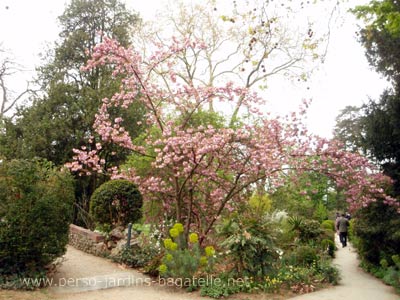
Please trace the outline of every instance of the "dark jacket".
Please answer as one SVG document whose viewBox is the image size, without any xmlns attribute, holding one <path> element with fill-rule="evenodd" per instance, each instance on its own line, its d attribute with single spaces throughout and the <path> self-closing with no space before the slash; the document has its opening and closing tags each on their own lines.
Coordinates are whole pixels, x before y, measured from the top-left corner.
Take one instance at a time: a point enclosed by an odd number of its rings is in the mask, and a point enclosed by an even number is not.
<svg viewBox="0 0 400 300">
<path fill-rule="evenodd" d="M 346 232 L 348 231 L 349 223 L 348 219 L 344 217 L 341 217 L 338 221 L 336 225 L 336 229 L 340 232 Z"/>
</svg>

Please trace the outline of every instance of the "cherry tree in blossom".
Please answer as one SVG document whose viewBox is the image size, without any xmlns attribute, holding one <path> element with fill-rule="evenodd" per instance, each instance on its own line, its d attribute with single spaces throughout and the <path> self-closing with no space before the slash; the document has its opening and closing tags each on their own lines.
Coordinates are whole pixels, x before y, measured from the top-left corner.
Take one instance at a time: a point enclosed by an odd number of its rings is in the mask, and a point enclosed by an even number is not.
<svg viewBox="0 0 400 300">
<path fill-rule="evenodd" d="M 301 120 L 308 103 L 298 112 L 283 118 L 274 118 L 260 111 L 263 99 L 248 88 L 241 88 L 230 82 L 217 86 L 203 85 L 185 81 L 176 76 L 183 66 L 177 57 L 189 48 L 201 50 L 206 45 L 200 41 L 172 39 L 170 46 L 154 45 L 154 53 L 146 62 L 136 50 L 121 47 L 115 40 L 106 38 L 96 47 L 92 58 L 83 69 L 90 70 L 100 65 L 107 65 L 113 69 L 113 75 L 123 78 L 119 93 L 103 100 L 93 127 L 101 137 L 103 143 L 112 143 L 129 150 L 137 156 L 145 157 L 150 164 L 144 173 L 133 166 L 129 169 L 106 169 L 98 153 L 102 146 L 99 142 L 94 149 L 74 149 L 76 156 L 68 166 L 72 171 L 87 174 L 91 172 L 109 172 L 115 178 L 123 177 L 137 184 L 145 201 L 156 201 L 161 204 L 166 215 L 184 224 L 186 231 L 195 230 L 199 233 L 202 242 L 223 212 L 235 210 L 239 204 L 247 199 L 258 183 L 262 182 L 266 191 L 272 191 L 283 184 L 288 177 L 304 172 L 317 172 L 329 177 L 336 185 L 344 190 L 351 210 L 355 210 L 381 198 L 388 204 L 399 207 L 399 203 L 384 193 L 383 186 L 390 183 L 389 179 L 380 173 L 363 157 L 343 150 L 339 143 L 316 137 L 308 133 Z M 142 102 L 147 108 L 147 129 L 140 144 L 132 139 L 121 123 L 129 121 L 118 117 L 111 120 L 110 111 L 115 107 L 127 108 L 136 101 Z M 234 125 L 228 124 L 197 123 L 193 121 L 196 115 L 207 110 L 210 102 L 223 107 L 240 102 L 243 116 L 252 116 L 246 123 L 244 119 Z"/>
</svg>

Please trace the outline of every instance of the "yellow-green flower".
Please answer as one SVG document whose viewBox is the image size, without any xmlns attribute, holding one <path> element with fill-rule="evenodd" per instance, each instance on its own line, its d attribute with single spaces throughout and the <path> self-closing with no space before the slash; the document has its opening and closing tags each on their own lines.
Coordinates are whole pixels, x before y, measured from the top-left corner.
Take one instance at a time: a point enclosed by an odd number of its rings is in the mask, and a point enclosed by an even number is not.
<svg viewBox="0 0 400 300">
<path fill-rule="evenodd" d="M 205 249 L 205 253 L 207 257 L 210 257 L 214 255 L 215 254 L 215 250 L 213 246 L 207 246 Z"/>
<path fill-rule="evenodd" d="M 173 229 L 172 227 L 169 231 L 171 237 L 175 238 L 179 236 L 179 232 L 178 229 L 173 227 Z"/>
<path fill-rule="evenodd" d="M 164 274 L 166 273 L 168 269 L 166 265 L 165 264 L 161 264 L 158 269 L 160 273 L 160 274 Z"/>
<path fill-rule="evenodd" d="M 171 248 L 171 244 L 173 243 L 172 239 L 168 238 L 169 239 L 165 239 L 164 242 L 163 240 L 164 246 L 166 249 L 170 249 Z"/>
<path fill-rule="evenodd" d="M 194 244 L 195 243 L 199 242 L 198 241 L 198 235 L 195 233 L 191 233 L 189 236 L 189 242 Z"/>
<path fill-rule="evenodd" d="M 172 251 L 173 251 L 177 250 L 178 246 L 178 244 L 174 242 L 172 242 L 169 249 Z"/>
<path fill-rule="evenodd" d="M 179 230 L 178 231 L 179 233 L 183 233 L 184 231 L 184 229 L 183 224 L 179 223 L 175 223 L 173 227 L 173 229 Z"/>
<path fill-rule="evenodd" d="M 205 256 L 201 256 L 200 259 L 200 265 L 204 266 L 208 264 L 208 258 Z"/>
<path fill-rule="evenodd" d="M 169 252 L 166 256 L 166 261 L 172 261 L 173 259 L 173 257 Z"/>
</svg>

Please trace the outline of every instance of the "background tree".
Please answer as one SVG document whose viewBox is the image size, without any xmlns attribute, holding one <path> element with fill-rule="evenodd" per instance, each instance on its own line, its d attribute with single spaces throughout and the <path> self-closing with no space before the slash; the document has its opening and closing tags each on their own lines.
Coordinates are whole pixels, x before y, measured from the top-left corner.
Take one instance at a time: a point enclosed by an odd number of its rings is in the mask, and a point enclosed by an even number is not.
<svg viewBox="0 0 400 300">
<path fill-rule="evenodd" d="M 380 73 L 385 76 L 391 81 L 398 84 L 400 81 L 400 63 L 398 59 L 400 46 L 400 4 L 395 0 L 386 0 L 378 1 L 374 0 L 365 5 L 356 7 L 353 12 L 357 17 L 365 22 L 365 26 L 359 30 L 359 35 L 360 41 L 366 50 L 366 55 L 370 64 Z"/>
<path fill-rule="evenodd" d="M 358 151 L 363 154 L 367 155 L 365 136 L 364 112 L 362 107 L 351 106 L 347 106 L 341 110 L 339 114 L 336 118 L 336 122 L 334 130 L 334 134 L 335 138 L 342 142 L 347 150 L 354 152 Z"/>
<path fill-rule="evenodd" d="M 102 39 L 101 30 L 118 40 L 121 44 L 126 46 L 130 45 L 129 31 L 137 20 L 137 16 L 127 10 L 123 4 L 115 0 L 94 0 L 90 1 L 74 0 L 66 8 L 63 15 L 59 17 L 61 28 L 60 41 L 56 42 L 53 50 L 46 57 L 47 63 L 38 68 L 38 84 L 40 84 L 43 95 L 34 99 L 31 106 L 20 109 L 17 118 L 16 126 L 20 129 L 24 148 L 22 152 L 28 157 L 38 156 L 43 157 L 59 165 L 71 160 L 73 147 L 85 145 L 89 147 L 94 147 L 96 143 L 95 137 L 89 145 L 85 139 L 93 133 L 92 126 L 97 109 L 103 98 L 113 94 L 117 90 L 119 82 L 107 80 L 111 77 L 111 72 L 105 68 L 99 67 L 89 73 L 80 72 L 80 66 L 86 62 L 93 50 L 94 45 Z"/>
<path fill-rule="evenodd" d="M 0 43 L 0 119 L 3 119 L 6 113 L 10 112 L 16 106 L 17 102 L 21 100 L 26 95 L 33 90 L 29 90 L 29 84 L 27 84 L 27 88 L 23 91 L 19 93 L 15 93 L 9 88 L 7 80 L 11 76 L 15 73 L 21 71 L 21 67 L 11 58 L 9 54 L 2 46 Z"/>
<path fill-rule="evenodd" d="M 61 26 L 60 40 L 55 43 L 54 47 L 47 55 L 45 64 L 38 69 L 38 76 L 37 83 L 41 86 L 42 95 L 34 98 L 31 106 L 22 108 L 18 111 L 15 122 L 6 122 L 6 135 L 2 138 L 3 150 L 3 155 L 9 158 L 19 156 L 24 158 L 39 157 L 45 158 L 57 165 L 61 165 L 71 160 L 73 155 L 72 148 L 83 147 L 102 151 L 101 158 L 109 165 L 115 164 L 123 160 L 129 151 L 121 151 L 115 152 L 115 148 L 111 147 L 96 148 L 98 143 L 97 137 L 92 127 L 98 107 L 103 99 L 112 95 L 117 91 L 120 84 L 119 78 L 113 78 L 112 71 L 109 67 L 98 66 L 89 72 L 82 72 L 80 68 L 92 54 L 94 46 L 103 39 L 103 34 L 113 37 L 126 47 L 130 45 L 130 33 L 132 28 L 138 21 L 138 16 L 127 9 L 123 3 L 117 0 L 72 0 L 66 7 L 64 13 L 58 18 Z M 87 209 L 88 199 L 98 184 L 105 180 L 98 174 L 89 178 L 79 179 L 77 197 L 86 199 L 82 205 Z M 125 126 L 133 136 L 137 135 L 141 128 L 135 123 L 143 119 L 144 109 L 139 104 L 124 112 Z"/>
<path fill-rule="evenodd" d="M 365 25 L 359 30 L 359 38 L 361 43 L 365 48 L 365 52 L 370 64 L 390 81 L 393 87 L 385 89 L 378 100 L 372 99 L 360 108 L 346 108 L 337 119 L 336 136 L 353 150 L 365 152 L 373 162 L 381 167 L 385 173 L 393 179 L 393 186 L 386 187 L 388 193 L 398 198 L 400 194 L 400 76 L 400 61 L 399 57 L 400 41 L 400 2 L 393 0 L 384 0 L 380 1 L 371 1 L 366 5 L 356 7 L 353 11 L 356 16 L 364 21 Z M 377 196 L 376 203 L 359 211 L 353 220 L 354 244 L 358 249 L 365 265 L 371 270 L 379 270 L 382 277 L 396 275 L 398 279 L 400 275 L 398 270 L 392 269 L 390 275 L 388 270 L 395 267 L 396 263 L 393 255 L 400 252 L 400 241 L 398 232 L 391 229 L 398 227 L 399 219 L 398 213 L 383 204 L 381 199 Z M 382 265 L 381 261 L 386 261 Z"/>
<path fill-rule="evenodd" d="M 359 33 L 360 41 L 366 50 L 366 55 L 370 64 L 380 73 L 383 75 L 392 83 L 393 87 L 385 90 L 378 101 L 371 101 L 364 106 L 364 111 L 365 117 L 359 118 L 357 122 L 363 122 L 364 146 L 371 154 L 382 166 L 385 172 L 394 180 L 395 191 L 396 195 L 400 193 L 400 110 L 400 62 L 399 58 L 400 40 L 400 2 L 392 0 L 385 0 L 383 1 L 371 1 L 368 5 L 360 6 L 353 10 L 357 17 L 365 21 L 365 27 L 360 29 Z"/>
<path fill-rule="evenodd" d="M 135 35 L 135 48 L 141 46 L 141 52 L 145 59 L 153 52 L 149 51 L 154 43 L 168 47 L 171 34 L 178 40 L 183 41 L 189 39 L 203 42 L 202 47 L 190 46 L 184 51 L 177 54 L 182 63 L 182 67 L 175 70 L 177 78 L 192 86 L 205 86 L 212 87 L 224 82 L 232 81 L 240 87 L 256 90 L 264 90 L 268 88 L 270 78 L 280 76 L 286 79 L 293 79 L 304 82 L 315 66 L 324 58 L 326 33 L 313 33 L 313 19 L 308 10 L 319 3 L 299 5 L 285 1 L 261 1 L 253 0 L 242 6 L 235 2 L 227 4 L 222 1 L 204 1 L 200 4 L 186 3 L 182 1 L 176 1 L 161 12 L 156 22 L 145 24 Z M 234 124 L 237 120 L 239 111 L 246 113 L 242 108 L 244 99 L 240 100 L 229 107 L 230 116 L 227 116 L 227 108 L 223 109 L 230 125 Z M 208 109 L 212 111 L 221 109 L 210 102 Z M 166 69 L 159 69 L 159 75 L 169 75 Z M 300 15 L 306 15 L 308 18 L 301 18 Z M 162 84 L 169 82 L 165 79 Z"/>
<path fill-rule="evenodd" d="M 328 176 L 324 176 L 313 172 L 306 172 L 299 176 L 291 175 L 285 184 L 274 191 L 271 196 L 273 208 L 285 211 L 291 215 L 300 216 L 309 219 L 317 219 L 322 221 L 328 218 L 329 212 L 336 211 L 345 211 L 347 208 L 347 204 L 343 193 Z"/>
</svg>

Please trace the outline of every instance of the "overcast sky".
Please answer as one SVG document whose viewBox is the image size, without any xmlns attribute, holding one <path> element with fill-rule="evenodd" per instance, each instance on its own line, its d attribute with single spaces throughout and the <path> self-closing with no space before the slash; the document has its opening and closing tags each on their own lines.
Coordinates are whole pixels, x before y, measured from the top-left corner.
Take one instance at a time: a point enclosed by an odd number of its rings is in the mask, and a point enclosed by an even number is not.
<svg viewBox="0 0 400 300">
<path fill-rule="evenodd" d="M 336 115 L 347 105 L 359 105 L 367 101 L 368 97 L 377 98 L 386 85 L 385 81 L 369 67 L 362 48 L 354 37 L 357 29 L 356 22 L 353 16 L 342 11 L 342 16 L 339 27 L 333 25 L 327 56 L 324 63 L 307 84 L 296 87 L 287 81 L 277 80 L 269 85 L 270 91 L 268 95 L 269 109 L 283 112 L 294 108 L 304 98 L 313 100 L 309 113 L 308 122 L 310 130 L 319 135 L 330 137 Z M 16 60 L 28 70 L 33 70 L 40 62 L 38 54 L 57 39 L 59 31 L 57 25 L 56 18 L 63 13 L 66 0 L 0 0 L 0 43 L 12 52 Z M 135 8 L 143 18 L 148 19 L 154 15 L 155 9 L 161 7 L 162 0 L 149 0 L 143 1 L 126 0 L 129 6 Z M 23 90 L 27 84 L 20 76 L 18 81 L 14 81 L 12 88 L 16 90 Z M 350 0 L 350 5 L 366 3 L 366 0 Z M 26 72 L 24 78 L 28 78 L 30 73 Z"/>
</svg>

